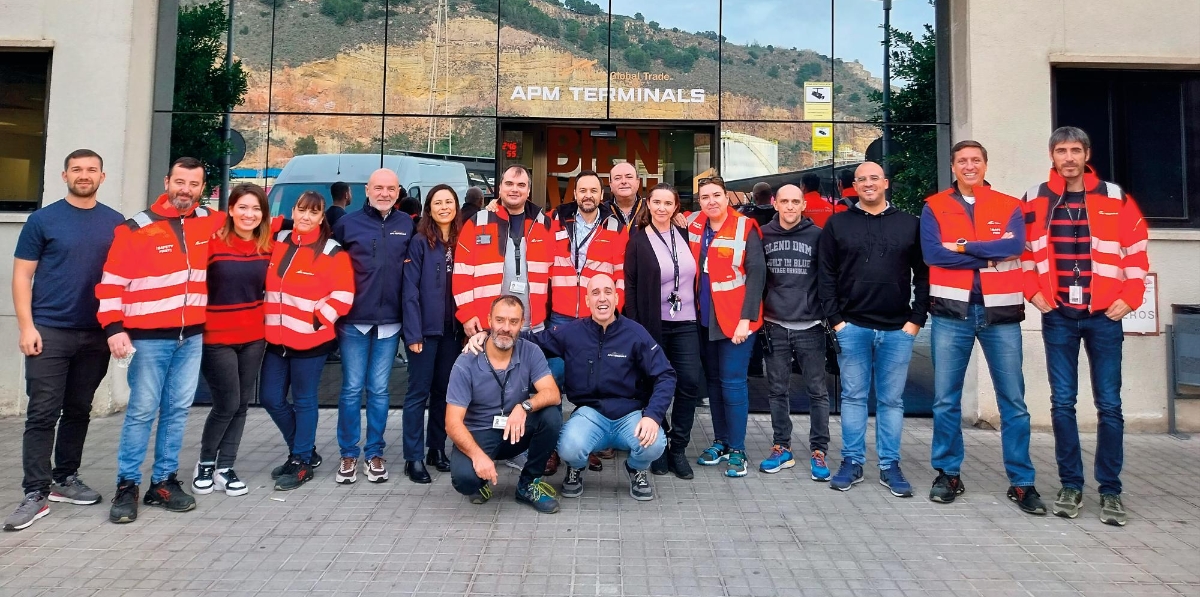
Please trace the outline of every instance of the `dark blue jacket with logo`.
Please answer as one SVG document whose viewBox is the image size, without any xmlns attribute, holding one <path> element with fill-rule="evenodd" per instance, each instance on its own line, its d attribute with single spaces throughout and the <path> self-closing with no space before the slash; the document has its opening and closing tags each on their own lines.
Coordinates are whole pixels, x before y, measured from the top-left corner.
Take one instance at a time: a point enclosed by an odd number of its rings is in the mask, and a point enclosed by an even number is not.
<svg viewBox="0 0 1200 597">
<path fill-rule="evenodd" d="M 355 295 L 352 307 L 347 315 L 339 319 L 339 323 L 380 325 L 402 322 L 401 290 L 402 286 L 403 263 L 407 256 L 408 244 L 413 234 L 414 226 L 411 216 L 393 208 L 386 220 L 368 201 L 361 210 L 349 213 L 339 219 L 333 227 L 333 236 L 349 254 L 353 265 L 355 282 Z"/>
<path fill-rule="evenodd" d="M 676 374 L 660 347 L 639 323 L 618 314 L 605 330 L 591 318 L 584 318 L 539 332 L 522 334 L 552 356 L 563 358 L 565 366 L 565 394 L 574 405 L 591 407 L 607 418 L 614 421 L 638 410 L 661 425 L 675 393 Z"/>
<path fill-rule="evenodd" d="M 445 243 L 438 237 L 434 248 L 430 248 L 426 237 L 417 233 L 409 244 L 408 257 L 404 264 L 403 297 L 403 338 L 406 345 L 422 342 L 425 337 L 444 336 L 447 315 L 448 295 L 452 291 L 448 284 L 447 268 L 454 264 L 447 264 Z M 456 321 L 452 312 L 449 319 Z"/>
</svg>

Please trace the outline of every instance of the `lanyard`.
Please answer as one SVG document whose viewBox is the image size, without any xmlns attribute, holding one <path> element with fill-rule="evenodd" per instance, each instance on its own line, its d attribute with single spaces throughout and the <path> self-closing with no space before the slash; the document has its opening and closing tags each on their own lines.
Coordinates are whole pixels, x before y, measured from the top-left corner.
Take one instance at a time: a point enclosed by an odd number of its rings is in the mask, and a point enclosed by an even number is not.
<svg viewBox="0 0 1200 597">
<path fill-rule="evenodd" d="M 500 388 L 500 405 L 501 413 L 503 414 L 503 408 L 506 397 L 506 388 L 510 375 L 510 371 L 506 370 L 503 381 L 492 365 L 490 359 L 484 355 L 487 359 L 490 371 L 493 377 Z"/>
<path fill-rule="evenodd" d="M 514 246 L 514 257 L 515 273 L 517 276 L 521 276 L 521 261 L 522 257 L 521 250 L 521 243 L 511 237 L 511 223 L 510 228 L 509 240 L 513 242 Z M 523 241 L 532 230 L 536 222 L 530 222 L 528 228 L 523 228 L 524 232 L 520 240 Z M 530 219 L 527 215 L 526 220 Z"/>
<path fill-rule="evenodd" d="M 617 214 L 624 228 L 628 229 L 632 228 L 634 217 L 641 206 L 641 199 L 635 197 L 635 201 L 628 214 L 628 216 L 622 211 L 618 202 L 614 197 L 613 204 L 614 212 Z"/>
<path fill-rule="evenodd" d="M 580 251 L 588 242 L 601 224 L 598 214 L 597 219 L 593 224 L 593 227 L 583 239 L 575 243 L 577 235 L 575 233 L 578 229 L 580 220 L 577 217 L 571 235 L 574 246 L 572 251 L 574 256 L 574 266 L 577 273 L 580 271 Z"/>
<path fill-rule="evenodd" d="M 1075 213 L 1072 212 L 1068 201 L 1063 204 L 1063 207 L 1071 221 L 1074 243 L 1077 247 L 1079 240 L 1079 220 L 1084 214 L 1086 195 Z M 1074 262 L 1073 272 L 1074 276 L 1074 284 L 1078 286 L 1081 273 L 1079 266 L 1078 254 L 1076 254 Z M 1077 248 L 1073 248 L 1073 251 L 1077 252 Z"/>
<path fill-rule="evenodd" d="M 669 244 L 671 258 L 674 266 L 674 285 L 673 292 L 678 292 L 680 280 L 680 270 L 675 241 L 675 234 L 673 229 L 669 229 L 668 233 L 670 236 L 670 246 Z M 667 247 L 667 241 L 663 238 L 662 233 L 652 226 L 656 234 L 665 247 Z"/>
</svg>

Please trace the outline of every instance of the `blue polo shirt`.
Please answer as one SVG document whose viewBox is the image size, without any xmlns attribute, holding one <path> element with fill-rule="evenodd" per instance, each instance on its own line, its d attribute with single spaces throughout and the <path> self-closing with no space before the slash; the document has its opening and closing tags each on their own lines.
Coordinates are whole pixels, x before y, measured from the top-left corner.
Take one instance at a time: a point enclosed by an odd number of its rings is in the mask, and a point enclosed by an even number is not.
<svg viewBox="0 0 1200 597">
<path fill-rule="evenodd" d="M 20 233 L 14 254 L 14 258 L 38 262 L 32 289 L 32 316 L 35 324 L 49 327 L 69 329 L 100 329 L 97 317 L 99 302 L 95 294 L 95 286 L 100 282 L 103 267 L 114 238 L 116 227 L 126 220 L 120 213 L 100 203 L 89 209 L 77 208 L 64 199 L 45 206 L 30 215 Z"/>
<path fill-rule="evenodd" d="M 447 403 L 466 408 L 464 423 L 469 431 L 479 431 L 492 429 L 493 416 L 510 414 L 519 403 L 529 398 L 535 382 L 551 375 L 545 356 L 539 348 L 530 341 L 518 338 L 515 342 L 512 357 L 507 368 L 501 372 L 493 368 L 484 351 L 477 355 L 465 353 L 458 357 L 453 367 L 447 390 Z M 501 392 L 502 383 L 504 388 L 503 398 Z"/>
</svg>

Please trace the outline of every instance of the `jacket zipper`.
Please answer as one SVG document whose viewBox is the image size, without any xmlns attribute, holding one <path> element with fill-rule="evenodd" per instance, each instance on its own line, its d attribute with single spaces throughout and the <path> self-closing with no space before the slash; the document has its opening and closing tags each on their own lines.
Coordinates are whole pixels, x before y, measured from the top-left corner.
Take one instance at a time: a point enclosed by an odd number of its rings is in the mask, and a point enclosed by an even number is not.
<svg viewBox="0 0 1200 597">
<path fill-rule="evenodd" d="M 603 350 L 603 346 L 606 336 L 606 328 L 601 328 L 597 354 L 595 361 L 589 360 L 589 370 L 590 386 L 594 389 L 597 385 L 595 378 L 595 364 L 599 363 Z"/>
<path fill-rule="evenodd" d="M 186 327 L 186 312 L 188 293 L 188 285 L 191 273 L 190 258 L 188 247 L 188 243 L 186 235 L 185 218 L 180 215 L 180 225 L 182 244 L 186 267 L 186 274 L 184 285 L 184 304 L 181 309 L 181 325 L 178 342 L 181 346 L 184 341 L 184 334 Z"/>
<path fill-rule="evenodd" d="M 282 305 L 284 289 L 284 282 L 292 264 L 299 252 L 299 245 L 297 245 L 297 251 L 288 262 L 283 273 L 280 277 L 279 298 L 278 308 L 280 317 L 280 327 L 285 329 L 282 323 L 283 310 Z M 287 347 L 281 340 L 282 352 L 281 356 L 287 357 Z M 295 241 L 294 232 L 290 240 Z M 286 257 L 287 250 L 283 253 Z M 282 328 L 281 330 L 281 339 L 282 340 Z"/>
</svg>

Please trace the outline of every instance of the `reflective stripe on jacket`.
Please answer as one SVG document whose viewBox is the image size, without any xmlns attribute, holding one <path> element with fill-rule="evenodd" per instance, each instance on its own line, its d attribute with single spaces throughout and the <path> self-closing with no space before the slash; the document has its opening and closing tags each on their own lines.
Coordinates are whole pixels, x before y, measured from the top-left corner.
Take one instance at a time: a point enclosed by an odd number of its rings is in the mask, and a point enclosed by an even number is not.
<svg viewBox="0 0 1200 597">
<path fill-rule="evenodd" d="M 456 317 L 464 324 L 474 317 L 478 317 L 481 327 L 488 327 L 488 314 L 493 300 L 505 293 L 503 287 L 504 261 L 509 241 L 509 220 L 507 211 L 501 207 L 496 214 L 483 209 L 473 218 L 465 223 L 459 237 L 452 277 L 452 288 L 457 309 Z M 535 204 L 527 202 L 525 211 L 526 223 L 524 265 L 527 269 L 530 325 L 535 328 L 545 322 L 550 266 L 552 259 L 553 243 L 548 220 Z"/>
<path fill-rule="evenodd" d="M 554 240 L 553 260 L 550 268 L 551 306 L 553 312 L 575 318 L 590 317 L 591 313 L 584 300 L 588 284 L 593 276 L 602 273 L 612 277 L 615 283 L 618 297 L 618 310 L 623 306 L 625 294 L 624 271 L 625 251 L 628 235 L 615 216 L 605 214 L 606 209 L 601 209 L 597 217 L 603 219 L 597 223 L 584 255 L 576 256 L 572 254 L 572 238 L 576 216 L 573 210 L 564 210 L 568 203 L 556 210 L 551 227 Z M 574 259 L 580 259 L 582 268 L 577 271 Z"/>
<path fill-rule="evenodd" d="M 303 237 L 288 230 L 277 234 L 266 281 L 265 310 L 266 339 L 269 343 L 300 351 L 309 350 L 333 343 L 336 338 L 334 323 L 349 312 L 354 300 L 354 273 L 350 258 L 337 241 L 329 238 L 322 247 L 315 247 L 306 237 L 316 237 L 314 232 Z"/>
</svg>

